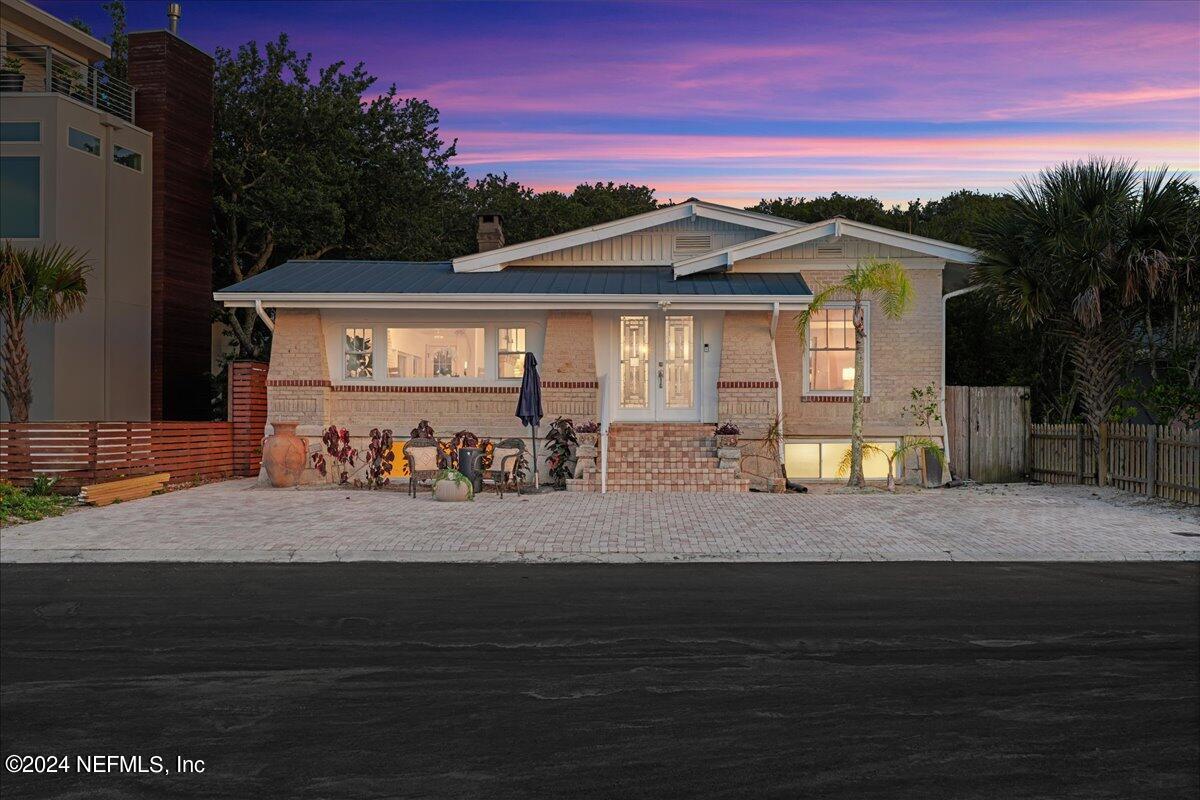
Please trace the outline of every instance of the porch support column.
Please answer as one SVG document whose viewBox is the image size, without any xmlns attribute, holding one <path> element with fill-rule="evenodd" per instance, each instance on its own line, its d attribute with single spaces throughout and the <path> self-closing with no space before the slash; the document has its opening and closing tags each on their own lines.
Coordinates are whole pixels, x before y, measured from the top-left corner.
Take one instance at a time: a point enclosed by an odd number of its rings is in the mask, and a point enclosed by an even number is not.
<svg viewBox="0 0 1200 800">
<path fill-rule="evenodd" d="M 772 313 L 768 311 L 725 311 L 722 338 L 721 364 L 718 382 L 718 422 L 733 421 L 742 431 L 743 456 L 766 455 L 765 441 L 767 434 L 777 417 L 777 399 L 779 382 L 776 376 L 774 341 L 772 335 Z"/>
<path fill-rule="evenodd" d="M 576 424 L 586 421 L 599 421 L 598 387 L 593 334 L 592 311 L 549 311 L 547 319 L 543 357 L 539 367 L 542 384 L 543 409 L 549 421 L 560 415 L 573 419 Z"/>
</svg>

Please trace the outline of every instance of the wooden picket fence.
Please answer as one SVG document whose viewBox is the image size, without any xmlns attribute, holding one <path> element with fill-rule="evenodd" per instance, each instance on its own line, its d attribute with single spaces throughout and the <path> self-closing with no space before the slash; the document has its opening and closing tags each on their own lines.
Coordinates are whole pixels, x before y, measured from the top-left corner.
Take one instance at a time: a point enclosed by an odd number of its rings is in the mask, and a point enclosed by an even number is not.
<svg viewBox="0 0 1200 800">
<path fill-rule="evenodd" d="M 1027 387 L 995 386 L 983 387 L 947 386 L 945 407 L 947 428 L 949 432 L 948 451 L 952 473 L 959 479 L 968 479 L 983 483 L 1021 481 L 1028 472 L 1028 428 L 1030 421 L 1029 391 Z"/>
<path fill-rule="evenodd" d="M 38 476 L 57 478 L 59 490 L 72 491 L 82 485 L 153 473 L 170 473 L 173 484 L 231 477 L 235 475 L 233 422 L 48 422 L 18 424 L 0 423 L 0 480 L 27 487 Z"/>
<path fill-rule="evenodd" d="M 1176 427 L 1123 423 L 1101 425 L 1099 436 L 1093 436 L 1084 424 L 1036 424 L 1029 426 L 1030 477 L 1049 483 L 1070 483 L 1107 486 L 1183 503 L 1200 505 L 1200 430 L 1186 430 Z"/>
</svg>

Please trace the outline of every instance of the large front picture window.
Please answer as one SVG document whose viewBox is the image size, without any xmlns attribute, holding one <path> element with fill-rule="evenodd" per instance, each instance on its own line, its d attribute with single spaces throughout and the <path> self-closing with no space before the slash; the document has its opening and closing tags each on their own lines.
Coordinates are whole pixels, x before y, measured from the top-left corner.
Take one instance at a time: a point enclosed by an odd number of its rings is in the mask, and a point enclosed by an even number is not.
<svg viewBox="0 0 1200 800">
<path fill-rule="evenodd" d="M 853 390 L 855 375 L 855 339 L 852 308 L 825 308 L 811 315 L 808 331 L 808 389 L 812 391 L 848 392 Z"/>
<path fill-rule="evenodd" d="M 481 379 L 485 377 L 485 329 L 480 327 L 460 328 L 387 328 L 387 374 L 389 378 Z"/>
</svg>

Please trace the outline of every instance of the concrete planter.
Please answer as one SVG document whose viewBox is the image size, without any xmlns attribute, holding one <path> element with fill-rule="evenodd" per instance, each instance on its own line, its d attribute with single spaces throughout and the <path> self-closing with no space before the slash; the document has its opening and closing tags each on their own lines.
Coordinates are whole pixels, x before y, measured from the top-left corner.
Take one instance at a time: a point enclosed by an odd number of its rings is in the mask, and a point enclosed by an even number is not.
<svg viewBox="0 0 1200 800">
<path fill-rule="evenodd" d="M 473 488 L 468 480 L 456 480 L 452 478 L 443 478 L 436 481 L 433 487 L 433 497 L 440 502 L 461 502 L 473 500 Z"/>
<path fill-rule="evenodd" d="M 718 449 L 725 448 L 736 448 L 738 445 L 738 435 L 723 435 L 719 434 L 715 436 L 716 446 Z"/>
</svg>

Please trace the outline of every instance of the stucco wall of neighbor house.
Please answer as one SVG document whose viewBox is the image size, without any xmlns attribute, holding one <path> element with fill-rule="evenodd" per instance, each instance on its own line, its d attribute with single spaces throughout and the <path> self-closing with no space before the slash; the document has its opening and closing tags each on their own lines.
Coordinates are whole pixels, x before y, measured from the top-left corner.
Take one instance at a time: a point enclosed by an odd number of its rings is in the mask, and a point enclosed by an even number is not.
<svg viewBox="0 0 1200 800">
<path fill-rule="evenodd" d="M 28 325 L 34 396 L 31 420 L 146 420 L 150 417 L 151 211 L 152 138 L 148 132 L 61 95 L 40 93 L 10 94 L 0 97 L 0 115 L 7 121 L 39 121 L 41 141 L 33 143 L 4 142 L 0 149 L 5 156 L 37 156 L 40 160 L 40 237 L 13 241 L 17 247 L 37 247 L 55 243 L 77 248 L 89 262 L 88 294 L 84 309 L 57 323 Z M 68 146 L 70 127 L 100 138 L 100 154 L 91 154 Z M 137 171 L 113 162 L 113 146 L 127 147 L 142 155 L 142 169 Z"/>
<path fill-rule="evenodd" d="M 771 347 L 770 312 L 761 311 L 727 311 L 724 319 L 720 370 L 717 384 L 718 400 L 718 421 L 732 421 L 741 428 L 742 435 L 748 439 L 762 439 L 775 420 L 777 396 Z"/>
<path fill-rule="evenodd" d="M 941 271 L 934 269 L 908 270 L 915 294 L 913 304 L 905 315 L 897 320 L 888 319 L 873 302 L 870 313 L 870 400 L 864 405 L 864 428 L 868 436 L 894 437 L 925 433 L 905 413 L 912 387 L 940 386 L 942 346 L 940 323 L 941 304 Z M 803 342 L 796 329 L 794 314 L 783 313 L 777 330 L 777 350 L 784 397 L 784 427 L 787 436 L 846 438 L 849 434 L 851 413 L 849 398 L 805 397 L 803 390 L 803 375 L 806 368 Z M 846 272 L 827 270 L 804 270 L 805 279 L 815 292 L 839 279 Z M 838 300 L 848 301 L 853 298 L 838 296 Z"/>
</svg>

